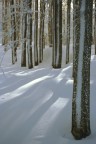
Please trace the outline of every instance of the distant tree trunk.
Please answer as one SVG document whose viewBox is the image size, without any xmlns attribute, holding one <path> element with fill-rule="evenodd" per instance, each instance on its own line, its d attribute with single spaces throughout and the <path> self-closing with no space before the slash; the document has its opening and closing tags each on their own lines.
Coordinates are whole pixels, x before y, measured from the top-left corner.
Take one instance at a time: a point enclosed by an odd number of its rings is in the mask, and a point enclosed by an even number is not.
<svg viewBox="0 0 96 144">
<path fill-rule="evenodd" d="M 16 15 L 15 13 L 16 26 L 16 42 L 17 48 L 20 44 L 20 0 L 15 0 L 16 7 L 15 11 Z"/>
<path fill-rule="evenodd" d="M 96 54 L 96 0 L 95 1 L 95 7 L 94 20 L 94 39 L 95 51 L 95 56 Z"/>
<path fill-rule="evenodd" d="M 35 66 L 38 65 L 39 61 L 38 60 L 38 0 L 35 0 L 35 16 L 34 29 L 34 60 Z"/>
<path fill-rule="evenodd" d="M 43 55 L 44 41 L 44 22 L 45 8 L 45 4 L 44 0 L 40 0 L 40 25 L 39 38 L 39 62 L 41 63 L 43 59 Z"/>
<path fill-rule="evenodd" d="M 44 33 L 45 31 L 44 30 L 45 26 L 44 28 L 45 22 L 45 1 L 43 4 L 43 17 L 42 30 L 42 37 L 43 35 L 42 39 L 43 49 L 45 48 L 45 37 Z"/>
<path fill-rule="evenodd" d="M 5 45 L 5 49 L 3 50 L 6 50 L 9 38 L 8 40 L 9 37 L 8 34 L 8 21 L 9 23 L 8 16 L 8 5 L 9 1 L 5 0 L 2 2 L 2 45 Z"/>
<path fill-rule="evenodd" d="M 67 34 L 66 47 L 66 64 L 69 63 L 69 54 L 70 40 L 70 12 L 71 4 L 71 0 L 67 0 Z"/>
<path fill-rule="evenodd" d="M 21 13 L 21 20 L 22 18 L 21 23 L 22 23 L 21 28 L 22 29 L 21 32 L 21 37 L 22 41 L 21 48 L 22 49 L 21 54 L 21 65 L 22 67 L 26 67 L 26 41 L 27 37 L 26 39 L 27 33 L 27 13 L 24 13 L 24 8 L 23 10 L 24 5 L 24 1 L 21 0 L 20 2 L 21 8 L 22 6 Z"/>
<path fill-rule="evenodd" d="M 58 1 L 60 0 L 56 0 L 54 1 L 53 2 L 53 34 L 54 32 L 53 36 L 54 34 L 53 38 L 54 36 L 53 41 L 53 60 L 52 64 L 53 68 L 61 68 L 62 58 L 62 0 Z"/>
<path fill-rule="evenodd" d="M 28 66 L 29 70 L 31 68 L 33 68 L 33 64 L 32 53 L 32 14 L 31 10 L 32 6 L 32 0 L 28 0 L 28 5 L 27 18 L 27 54 L 28 62 Z"/>
<path fill-rule="evenodd" d="M 10 0 L 11 16 L 11 42 L 12 56 L 12 64 L 16 64 L 15 63 L 17 60 L 17 53 L 16 40 L 16 32 L 15 25 L 16 27 L 15 23 L 16 25 L 15 20 L 15 7 L 12 6 L 16 6 L 14 4 L 14 0 Z"/>
<path fill-rule="evenodd" d="M 62 37 L 64 46 L 66 43 L 66 4 L 64 4 L 62 12 L 63 12 L 63 16 L 62 14 L 63 18 L 63 27 L 62 25 L 63 29 L 63 39 Z"/>
<path fill-rule="evenodd" d="M 52 33 L 52 21 L 53 17 L 52 12 L 53 14 L 52 9 L 52 2 L 49 1 L 49 11 L 48 24 L 48 35 L 49 41 L 49 45 L 51 48 L 53 43 L 52 38 L 53 40 Z"/>
<path fill-rule="evenodd" d="M 5 1 L 6 0 L 2 0 L 2 44 L 3 46 L 5 42 L 4 41 L 4 23 L 5 11 L 5 3 L 4 5 Z"/>
<path fill-rule="evenodd" d="M 93 1 L 87 0 L 80 0 L 80 34 L 79 49 L 79 53 L 77 57 L 78 57 L 77 62 L 78 65 L 76 66 L 77 72 L 76 76 L 74 75 L 73 95 L 72 110 L 72 133 L 76 140 L 77 139 L 81 139 L 88 136 L 91 132 L 90 127 L 90 62 L 91 52 L 92 34 L 92 7 Z"/>
</svg>

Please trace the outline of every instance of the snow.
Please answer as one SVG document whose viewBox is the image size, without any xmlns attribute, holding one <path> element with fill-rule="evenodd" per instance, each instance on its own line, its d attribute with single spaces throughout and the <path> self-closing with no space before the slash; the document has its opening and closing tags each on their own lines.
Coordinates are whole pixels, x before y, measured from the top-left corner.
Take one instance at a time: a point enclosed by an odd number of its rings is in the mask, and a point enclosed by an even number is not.
<svg viewBox="0 0 96 144">
<path fill-rule="evenodd" d="M 67 65 L 63 65 L 61 69 L 56 69 L 56 70 L 51 67 L 51 48 L 47 47 L 44 51 L 44 59 L 43 63 L 33 69 L 29 70 L 26 68 L 20 68 L 20 55 L 21 51 L 18 48 L 18 61 L 15 65 L 11 65 L 11 51 L 4 53 L 2 46 L 0 46 L 0 62 L 3 56 L 3 60 L 0 69 L 0 144 L 91 144 L 95 144 L 96 142 L 96 94 L 96 56 L 92 55 L 91 64 L 91 81 L 90 79 L 91 87 L 91 135 L 85 139 L 79 141 L 75 141 L 71 133 L 72 98 L 73 83 L 72 76 L 72 65 L 71 63 Z M 65 58 L 64 51 L 63 47 L 63 64 Z"/>
</svg>

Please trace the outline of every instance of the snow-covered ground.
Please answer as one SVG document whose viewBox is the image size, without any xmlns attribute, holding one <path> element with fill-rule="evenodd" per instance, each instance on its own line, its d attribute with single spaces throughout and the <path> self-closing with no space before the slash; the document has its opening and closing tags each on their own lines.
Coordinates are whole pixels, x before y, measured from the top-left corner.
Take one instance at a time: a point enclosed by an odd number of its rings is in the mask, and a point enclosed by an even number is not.
<svg viewBox="0 0 96 144">
<path fill-rule="evenodd" d="M 91 81 L 90 79 L 91 87 L 91 135 L 85 139 L 78 141 L 74 140 L 73 136 L 71 134 L 71 130 L 72 96 L 73 83 L 72 78 L 72 64 L 64 66 L 64 63 L 61 69 L 56 70 L 51 67 L 51 48 L 46 48 L 44 54 L 44 62 L 37 67 L 33 69 L 29 70 L 26 68 L 20 68 L 20 50 L 18 50 L 18 60 L 17 64 L 13 66 L 11 64 L 11 51 L 4 53 L 2 46 L 0 46 L 0 63 L 2 59 L 2 63 L 0 69 L 0 144 L 96 144 L 96 57 L 92 54 L 91 65 Z M 65 56 L 63 53 L 63 64 L 64 62 Z M 63 50 L 64 54 L 66 52 Z"/>
</svg>

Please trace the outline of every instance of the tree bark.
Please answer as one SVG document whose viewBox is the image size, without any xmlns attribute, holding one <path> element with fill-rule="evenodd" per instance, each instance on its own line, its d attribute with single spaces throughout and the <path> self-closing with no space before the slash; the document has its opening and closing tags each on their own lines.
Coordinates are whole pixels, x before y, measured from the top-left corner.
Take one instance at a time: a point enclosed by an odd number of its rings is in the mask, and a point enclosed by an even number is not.
<svg viewBox="0 0 96 144">
<path fill-rule="evenodd" d="M 53 60 L 52 64 L 53 68 L 61 68 L 62 60 L 62 1 L 56 0 L 57 1 L 53 1 L 53 38 L 54 36 L 53 41 Z"/>
<path fill-rule="evenodd" d="M 72 108 L 72 133 L 76 140 L 77 139 L 81 139 L 91 134 L 90 125 L 90 62 L 91 52 L 92 34 L 92 7 L 93 1 L 87 0 L 80 0 L 80 25 L 79 48 L 78 55 L 76 55 L 74 56 L 77 57 L 76 67 L 76 71 L 77 71 L 76 75 L 74 75 L 73 95 Z M 76 50 L 77 51 L 75 47 L 75 54 L 76 54 Z M 77 40 L 76 42 L 78 42 Z"/>
<path fill-rule="evenodd" d="M 45 4 L 44 0 L 40 0 L 40 25 L 39 38 L 39 62 L 41 63 L 43 60 L 43 56 L 44 42 L 44 24 L 45 10 Z"/>
<path fill-rule="evenodd" d="M 11 16 L 11 42 L 12 56 L 12 65 L 13 63 L 14 65 L 17 60 L 17 53 L 16 40 L 16 32 L 15 25 L 16 27 L 15 18 L 15 7 L 14 9 L 15 5 L 14 4 L 14 0 L 10 0 Z"/>
<path fill-rule="evenodd" d="M 35 0 L 35 16 L 34 29 L 34 60 L 35 66 L 39 64 L 38 57 L 38 0 Z"/>
<path fill-rule="evenodd" d="M 71 4 L 71 0 L 67 0 L 67 33 L 66 46 L 66 64 L 69 63 L 69 54 L 70 40 L 70 12 Z"/>
</svg>

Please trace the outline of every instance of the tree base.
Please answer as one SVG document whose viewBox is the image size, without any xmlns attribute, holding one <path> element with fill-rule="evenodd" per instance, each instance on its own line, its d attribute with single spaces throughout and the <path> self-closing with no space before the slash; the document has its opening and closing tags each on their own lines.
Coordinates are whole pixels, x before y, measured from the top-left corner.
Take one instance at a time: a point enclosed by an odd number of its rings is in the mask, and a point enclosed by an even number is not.
<svg viewBox="0 0 96 144">
<path fill-rule="evenodd" d="M 61 67 L 61 65 L 57 65 L 56 67 L 56 65 L 52 65 L 54 69 L 60 69 Z"/>
<path fill-rule="evenodd" d="M 39 65 L 39 63 L 37 62 L 35 62 L 35 66 Z"/>
<path fill-rule="evenodd" d="M 82 140 L 80 139 L 85 138 L 90 135 L 91 131 L 90 133 L 90 130 L 85 131 L 83 128 L 79 128 L 78 130 L 78 128 L 74 128 L 73 130 L 72 128 L 72 132 L 71 130 L 72 134 L 76 140 Z"/>
</svg>

